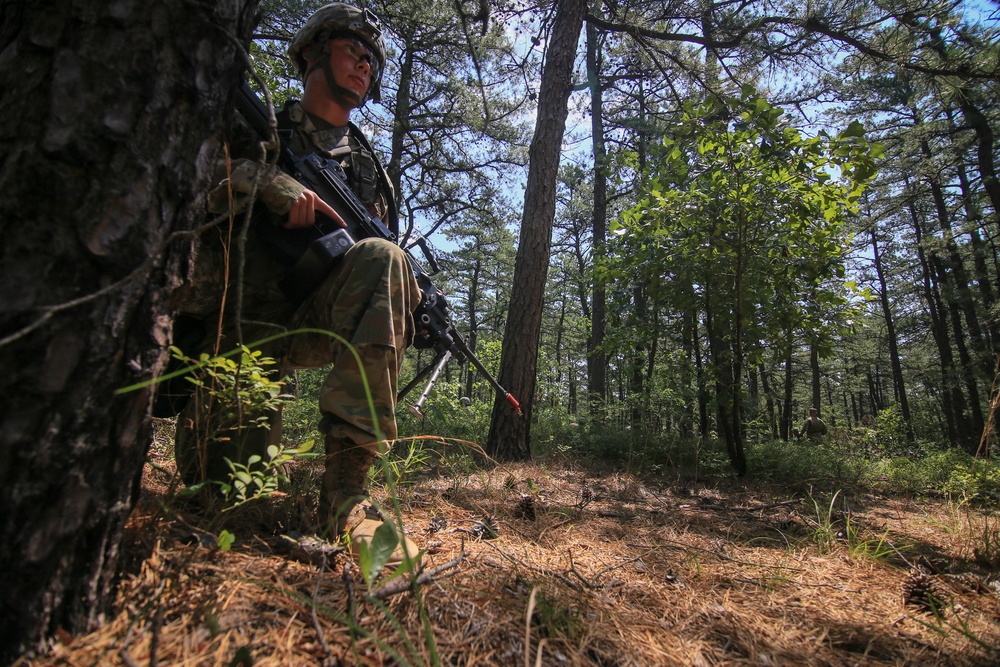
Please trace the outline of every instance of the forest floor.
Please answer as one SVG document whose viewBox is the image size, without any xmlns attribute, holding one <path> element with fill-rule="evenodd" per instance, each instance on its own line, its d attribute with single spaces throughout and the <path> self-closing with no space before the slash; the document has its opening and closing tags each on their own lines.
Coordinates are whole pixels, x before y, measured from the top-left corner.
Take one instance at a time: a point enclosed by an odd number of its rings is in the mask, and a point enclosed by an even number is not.
<svg viewBox="0 0 1000 667">
<path fill-rule="evenodd" d="M 944 500 L 810 492 L 807 483 L 796 480 L 800 492 L 767 490 L 751 480 L 710 485 L 645 480 L 560 457 L 469 471 L 434 469 L 397 492 L 406 532 L 426 551 L 424 584 L 395 593 L 376 582 L 370 590 L 342 552 L 314 564 L 282 552 L 279 536 L 294 529 L 306 507 L 305 494 L 281 495 L 219 515 L 175 495 L 169 447 L 154 445 L 139 506 L 131 520 L 123 556 L 125 568 L 114 613 L 89 635 L 59 637 L 46 655 L 21 664 L 42 665 L 502 665 L 598 665 L 602 666 L 725 665 L 994 665 L 1000 663 L 1000 578 L 995 551 L 1000 521 L 994 514 Z M 321 463 L 312 461 L 296 474 L 303 485 L 315 482 Z M 224 529 L 236 536 L 231 548 L 218 548 L 215 538 Z M 384 489 L 372 495 L 386 503 Z"/>
</svg>

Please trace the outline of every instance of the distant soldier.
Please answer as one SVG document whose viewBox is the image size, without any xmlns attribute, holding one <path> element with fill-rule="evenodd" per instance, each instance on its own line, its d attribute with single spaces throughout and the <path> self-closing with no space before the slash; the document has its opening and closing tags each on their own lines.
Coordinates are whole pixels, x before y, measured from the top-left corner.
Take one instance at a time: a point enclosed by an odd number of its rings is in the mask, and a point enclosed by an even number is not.
<svg viewBox="0 0 1000 667">
<path fill-rule="evenodd" d="M 827 427 L 824 421 L 818 415 L 818 409 L 814 407 L 809 410 L 809 416 L 803 425 L 800 432 L 811 440 L 818 440 L 827 433 Z"/>
</svg>

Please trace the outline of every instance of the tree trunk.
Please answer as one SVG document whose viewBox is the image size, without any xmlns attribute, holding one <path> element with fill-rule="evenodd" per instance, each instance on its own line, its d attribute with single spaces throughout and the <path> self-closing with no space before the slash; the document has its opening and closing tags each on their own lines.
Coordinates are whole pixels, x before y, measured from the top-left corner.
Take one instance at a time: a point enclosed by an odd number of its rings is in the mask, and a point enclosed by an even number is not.
<svg viewBox="0 0 1000 667">
<path fill-rule="evenodd" d="M 414 51 L 410 43 L 404 43 L 403 48 L 403 53 L 400 59 L 399 80 L 397 91 L 393 104 L 393 118 L 390 156 L 386 168 L 387 175 L 393 187 L 397 206 L 402 213 L 402 164 L 405 142 L 407 134 L 410 130 L 410 110 L 411 89 L 413 84 Z M 405 225 L 401 219 L 400 223 L 402 234 L 408 234 L 412 228 L 413 220 L 406 220 Z"/>
<path fill-rule="evenodd" d="M 515 415 L 501 396 L 497 398 L 493 408 L 490 431 L 486 447 L 487 453 L 500 460 L 525 460 L 531 457 L 530 432 L 544 294 L 551 246 L 552 224 L 555 212 L 557 177 L 572 81 L 572 71 L 586 8 L 586 0 L 557 0 L 556 15 L 542 72 L 535 132 L 529 150 L 529 165 L 524 208 L 513 282 L 518 288 L 512 293 L 504 335 L 499 377 L 501 384 L 522 402 L 523 417 Z"/>
<path fill-rule="evenodd" d="M 660 330 L 660 321 L 659 310 L 655 301 L 650 315 L 651 325 L 651 339 L 647 348 L 644 386 L 646 394 L 644 397 L 644 404 L 657 415 L 657 421 L 659 418 L 659 412 L 662 406 L 653 406 L 652 401 L 651 392 L 654 385 L 654 376 L 658 351 L 658 346 Z M 685 382 L 683 386 L 689 386 Z M 646 416 L 648 421 L 649 415 Z"/>
<path fill-rule="evenodd" d="M 961 377 L 968 393 L 971 424 L 963 419 L 958 424 L 958 435 L 965 447 L 972 447 L 973 434 L 983 433 L 984 419 L 980 403 L 976 366 L 969 351 L 961 315 L 964 311 L 974 349 L 979 350 L 984 347 L 962 260 L 951 236 L 950 216 L 942 188 L 935 177 L 927 177 L 928 182 L 947 253 L 931 252 L 929 258 L 947 305 L 947 314 L 950 320 L 962 370 Z M 923 140 L 921 147 L 926 161 L 931 162 L 931 152 L 927 142 Z M 942 309 L 942 318 L 946 315 Z"/>
<path fill-rule="evenodd" d="M 770 431 L 771 438 L 776 441 L 778 437 L 778 424 L 775 411 L 775 404 L 768 372 L 762 362 L 759 366 L 759 372 L 766 403 L 767 419 Z"/>
<path fill-rule="evenodd" d="M 75 633 L 91 630 L 112 602 L 124 525 L 133 505 L 150 436 L 150 388 L 115 395 L 117 389 L 154 377 L 163 367 L 170 335 L 166 296 L 182 275 L 186 244 L 169 244 L 173 232 L 190 229 L 203 218 L 204 196 L 219 149 L 225 101 L 238 82 L 242 64 L 228 35 L 247 36 L 256 1 L 179 3 L 63 2 L 37 0 L 0 4 L 0 52 L 5 55 L 0 77 L 0 116 L 9 120 L 0 131 L 0 232 L 3 238 L 0 266 L 0 357 L 4 411 L 0 420 L 0 570 L 4 578 L 0 603 L 0 663 L 37 645 L 57 627 Z"/>
<path fill-rule="evenodd" d="M 791 436 L 792 422 L 792 403 L 793 375 L 792 370 L 793 348 L 793 331 L 790 325 L 786 333 L 785 349 L 783 395 L 781 427 L 781 439 L 787 442 Z"/>
<path fill-rule="evenodd" d="M 689 309 L 681 315 L 681 333 L 682 349 L 686 356 L 685 361 L 682 365 L 680 373 L 680 385 L 685 393 L 685 402 L 682 415 L 679 420 L 679 433 L 681 437 L 691 436 L 694 419 L 695 402 L 699 394 L 693 382 L 694 355 L 696 351 L 694 347 L 695 325 L 695 315 L 693 309 Z"/>
<path fill-rule="evenodd" d="M 588 24 L 586 32 L 587 54 L 587 71 L 591 97 L 591 116 L 594 168 L 592 235 L 592 253 L 594 266 L 598 266 L 605 254 L 607 227 L 607 179 L 603 116 L 603 98 L 600 77 L 600 64 L 599 37 L 595 26 Z M 606 289 L 602 281 L 595 277 L 592 288 L 591 311 L 591 342 L 588 360 L 588 381 L 590 393 L 591 417 L 600 420 L 605 411 L 607 356 L 603 348 L 607 325 L 606 300 Z"/>
<path fill-rule="evenodd" d="M 698 417 L 699 421 L 698 436 L 703 439 L 707 437 L 710 428 L 708 412 L 708 403 L 707 382 L 700 342 L 700 334 L 698 324 L 698 310 L 692 306 L 691 314 L 693 329 L 693 335 L 692 340 L 693 344 L 697 389 Z"/>
<path fill-rule="evenodd" d="M 923 234 L 911 193 L 911 200 L 907 204 L 915 236 L 917 253 L 921 271 L 924 296 L 928 306 L 932 332 L 938 350 L 942 377 L 942 411 L 944 415 L 949 443 L 956 446 L 959 442 L 958 424 L 965 421 L 964 408 L 964 396 L 955 384 L 953 355 L 947 333 L 947 328 L 944 324 L 940 296 L 936 291 L 931 279 L 931 271 L 922 242 Z M 912 188 L 907 178 L 906 187 L 912 192 Z"/>
<path fill-rule="evenodd" d="M 895 393 L 897 395 L 903 419 L 906 424 L 907 437 L 911 444 L 914 440 L 914 435 L 912 427 L 912 421 L 898 349 L 898 342 L 895 327 L 895 322 L 891 312 L 887 286 L 884 274 L 877 241 L 876 231 L 873 227 L 871 231 L 871 236 L 873 255 L 873 262 L 880 288 L 880 300 L 887 329 L 888 343 Z"/>
<path fill-rule="evenodd" d="M 817 344 L 813 341 L 810 345 L 810 366 L 811 388 L 811 403 L 810 408 L 815 408 L 820 411 L 821 397 L 820 370 Z"/>
<path fill-rule="evenodd" d="M 963 420 L 959 425 L 959 434 L 964 446 L 974 453 L 975 449 L 972 443 L 977 440 L 975 435 L 983 432 L 984 418 L 980 403 L 979 390 L 971 354 L 968 349 L 959 306 L 949 283 L 949 277 L 940 258 L 932 252 L 931 260 L 943 292 L 947 295 L 945 309 L 950 320 L 962 372 L 957 374 L 954 381 L 964 383 L 969 397 L 969 420 Z"/>
<path fill-rule="evenodd" d="M 482 236 L 476 235 L 477 247 L 469 289 L 467 305 L 467 312 L 469 320 L 468 343 L 470 349 L 475 353 L 479 326 L 477 314 L 478 299 L 480 286 L 480 277 L 482 265 Z M 465 391 L 464 395 L 471 399 L 473 395 L 474 384 L 476 372 L 471 364 L 463 364 L 467 369 Z"/>
<path fill-rule="evenodd" d="M 992 359 L 1000 350 L 1000 321 L 993 315 L 996 301 L 986 260 L 989 255 L 979 231 L 982 220 L 982 214 L 968 177 L 962 152 L 956 148 L 956 169 L 960 187 L 962 204 L 966 214 L 968 232 L 973 250 L 973 264 L 976 275 L 976 281 L 986 317 L 992 355 L 986 355 L 987 370 L 987 378 L 992 371 Z M 953 131 L 957 130 L 950 109 L 948 112 L 949 124 Z"/>
<path fill-rule="evenodd" d="M 730 341 L 729 329 L 714 312 L 713 294 L 710 288 L 706 287 L 705 294 L 706 328 L 709 346 L 708 352 L 710 357 L 715 380 L 717 413 L 717 426 L 725 442 L 730 463 L 740 476 L 746 475 L 747 469 L 743 440 L 742 423 L 739 407 L 740 389 L 734 369 L 734 345 Z"/>
<path fill-rule="evenodd" d="M 976 309 L 976 304 L 969 286 L 969 279 L 962 257 L 954 240 L 949 211 L 943 190 L 936 176 L 930 176 L 926 179 L 931 192 L 946 252 L 932 254 L 940 266 L 941 283 L 946 286 L 947 299 L 952 309 L 961 311 L 965 316 L 969 338 L 980 363 L 971 365 L 963 360 L 963 366 L 973 382 L 977 376 L 976 365 L 987 374 L 992 372 L 992 363 L 981 364 L 987 357 L 987 346 L 984 341 Z M 928 164 L 932 162 L 932 153 L 928 143 L 925 139 L 921 144 L 921 150 Z M 956 339 L 964 346 L 964 333 Z"/>
<path fill-rule="evenodd" d="M 629 397 L 631 408 L 631 427 L 636 428 L 642 428 L 644 419 L 643 414 L 648 412 L 649 402 L 644 385 L 646 363 L 648 362 L 645 334 L 637 336 L 632 349 L 628 353 L 630 366 Z M 641 331 L 645 332 L 650 330 L 645 290 L 643 286 L 637 284 L 633 289 L 634 312 L 636 325 L 634 329 L 637 333 Z"/>
<path fill-rule="evenodd" d="M 560 299 L 560 308 L 556 331 L 556 338 L 554 348 L 556 371 L 556 375 L 555 380 L 556 386 L 561 386 L 563 375 L 563 338 L 565 333 L 567 309 L 567 301 L 565 295 L 566 281 L 565 270 L 563 273 L 563 294 Z"/>
</svg>

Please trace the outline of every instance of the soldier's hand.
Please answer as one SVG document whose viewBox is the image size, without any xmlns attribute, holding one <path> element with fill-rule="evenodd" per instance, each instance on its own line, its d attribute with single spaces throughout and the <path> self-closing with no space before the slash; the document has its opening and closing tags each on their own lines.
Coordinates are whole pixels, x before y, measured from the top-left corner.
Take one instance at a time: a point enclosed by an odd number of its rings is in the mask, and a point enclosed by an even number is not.
<svg viewBox="0 0 1000 667">
<path fill-rule="evenodd" d="M 308 227 L 315 223 L 316 213 L 322 214 L 333 220 L 336 225 L 342 228 L 346 228 L 346 224 L 338 213 L 318 196 L 315 192 L 307 189 L 302 194 L 289 212 L 287 221 L 282 226 L 287 229 L 291 229 Z"/>
</svg>

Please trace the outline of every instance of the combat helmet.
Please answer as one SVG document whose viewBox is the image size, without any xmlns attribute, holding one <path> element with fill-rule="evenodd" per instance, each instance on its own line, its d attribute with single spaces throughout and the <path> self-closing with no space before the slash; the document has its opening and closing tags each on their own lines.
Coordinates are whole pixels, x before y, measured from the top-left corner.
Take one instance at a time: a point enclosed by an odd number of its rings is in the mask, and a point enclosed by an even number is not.
<svg viewBox="0 0 1000 667">
<path fill-rule="evenodd" d="M 292 38 L 288 51 L 289 56 L 303 76 L 306 72 L 307 64 L 302 52 L 309 44 L 320 43 L 325 55 L 329 57 L 328 44 L 329 39 L 338 35 L 347 34 L 360 39 L 374 52 L 378 61 L 377 70 L 372 73 L 371 82 L 365 98 L 377 102 L 381 101 L 380 86 L 381 78 L 386 62 L 386 47 L 381 27 L 381 23 L 377 16 L 370 11 L 345 3 L 330 3 L 317 10 L 296 33 Z"/>
</svg>

